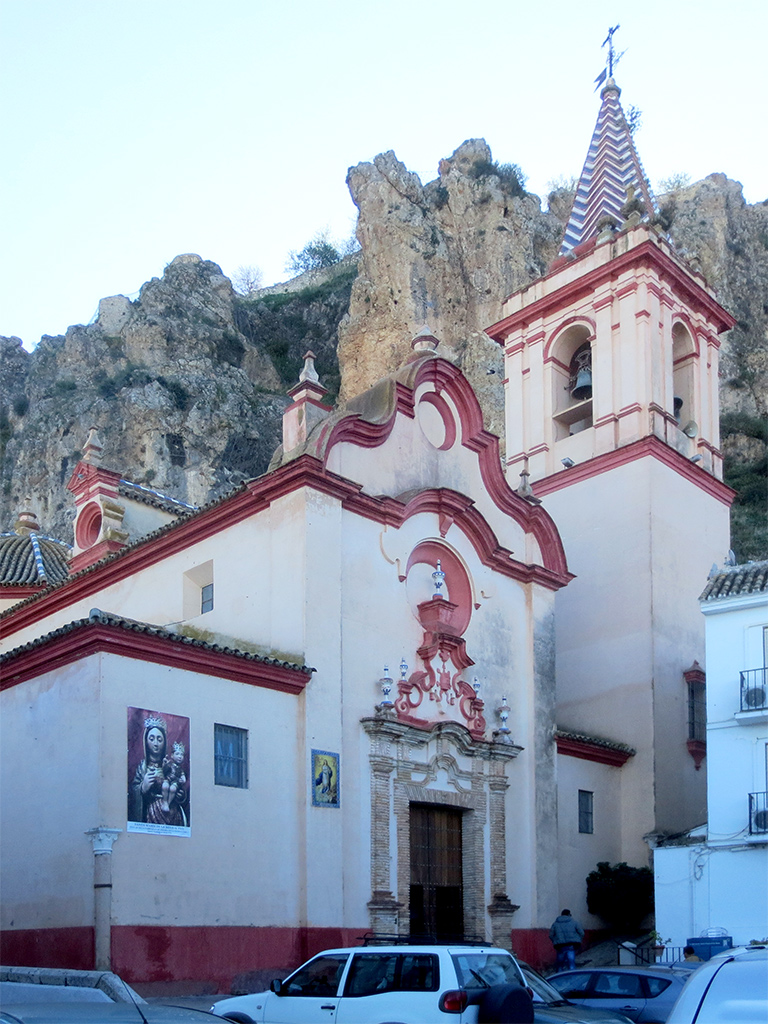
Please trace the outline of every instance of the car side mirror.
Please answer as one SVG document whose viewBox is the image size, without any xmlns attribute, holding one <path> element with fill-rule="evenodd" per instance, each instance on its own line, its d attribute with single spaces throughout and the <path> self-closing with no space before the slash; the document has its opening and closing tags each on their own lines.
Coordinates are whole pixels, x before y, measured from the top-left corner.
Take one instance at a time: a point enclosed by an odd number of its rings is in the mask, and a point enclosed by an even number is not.
<svg viewBox="0 0 768 1024">
<path fill-rule="evenodd" d="M 275 994 L 279 996 L 283 993 L 283 984 L 281 979 L 273 979 L 270 983 L 270 990 Z"/>
</svg>

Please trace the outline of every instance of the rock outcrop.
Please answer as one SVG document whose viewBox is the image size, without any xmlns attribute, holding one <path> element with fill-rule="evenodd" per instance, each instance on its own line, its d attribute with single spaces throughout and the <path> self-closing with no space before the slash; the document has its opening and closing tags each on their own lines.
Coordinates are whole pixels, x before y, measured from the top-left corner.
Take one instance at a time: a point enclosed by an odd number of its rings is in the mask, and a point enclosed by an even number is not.
<svg viewBox="0 0 768 1024">
<path fill-rule="evenodd" d="M 217 265 L 194 255 L 177 256 L 162 276 L 146 283 L 135 303 L 120 295 L 101 300 L 95 324 L 71 327 L 65 337 L 44 337 L 33 353 L 26 352 L 18 339 L 0 339 L 0 524 L 11 525 L 24 497 L 30 496 L 44 531 L 71 540 L 70 503 L 65 486 L 90 426 L 96 426 L 105 444 L 105 465 L 119 467 L 132 479 L 193 504 L 204 503 L 245 478 L 264 472 L 279 441 L 287 389 L 297 380 L 304 352 L 311 347 L 330 398 L 350 399 L 396 368 L 409 353 L 411 337 L 425 322 L 442 342 L 441 352 L 459 363 L 478 393 L 488 429 L 503 435 L 503 355 L 482 329 L 500 318 L 502 299 L 544 272 L 558 251 L 572 196 L 562 191 L 549 196 L 545 213 L 537 196 L 526 194 L 515 166 L 495 164 L 484 140 L 469 140 L 439 164 L 439 177 L 425 185 L 389 152 L 349 170 L 348 185 L 359 210 L 358 230 L 361 252 L 333 267 L 242 299 Z M 739 184 L 718 173 L 662 199 L 663 214 L 679 251 L 705 273 L 739 323 L 723 343 L 722 403 L 727 472 L 732 483 L 748 494 L 757 523 L 766 476 L 764 427 L 768 389 L 768 204 L 746 205 Z M 738 557 L 758 557 L 768 540 L 753 523 Z"/>
<path fill-rule="evenodd" d="M 439 178 L 425 185 L 389 152 L 351 169 L 346 180 L 359 211 L 357 234 L 362 252 L 359 273 L 352 292 L 349 316 L 341 325 L 339 344 L 342 400 L 358 394 L 401 363 L 410 350 L 410 337 L 425 322 L 442 344 L 441 351 L 460 364 L 479 395 L 489 429 L 501 434 L 503 427 L 500 404 L 502 359 L 499 349 L 482 331 L 499 317 L 502 298 L 544 272 L 559 247 L 563 226 L 553 214 L 542 213 L 539 198 L 526 194 L 514 168 L 495 165 L 485 140 L 468 140 L 439 165 Z"/>
</svg>

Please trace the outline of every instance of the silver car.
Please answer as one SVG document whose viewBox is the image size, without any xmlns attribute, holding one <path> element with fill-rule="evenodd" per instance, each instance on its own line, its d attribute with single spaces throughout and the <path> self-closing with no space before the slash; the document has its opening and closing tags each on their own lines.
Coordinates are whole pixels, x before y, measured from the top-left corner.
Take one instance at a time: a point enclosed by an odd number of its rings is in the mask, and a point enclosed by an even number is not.
<svg viewBox="0 0 768 1024">
<path fill-rule="evenodd" d="M 668 1024 L 763 1024 L 768 1020 L 768 949 L 764 945 L 723 952 L 702 965 L 691 976 L 679 997 L 668 1019 Z"/>
<path fill-rule="evenodd" d="M 578 1006 L 569 1002 L 537 972 L 524 962 L 518 961 L 529 987 L 533 993 L 534 1024 L 630 1024 L 629 1018 L 618 1012 L 605 1008 L 596 1009 L 584 1006 Z"/>
<path fill-rule="evenodd" d="M 685 983 L 691 975 L 691 971 L 659 966 L 642 967 L 599 967 L 563 972 L 551 976 L 548 981 L 563 997 L 580 1006 L 609 1009 L 617 1011 L 640 1024 L 655 1024 L 666 1021 Z"/>
</svg>

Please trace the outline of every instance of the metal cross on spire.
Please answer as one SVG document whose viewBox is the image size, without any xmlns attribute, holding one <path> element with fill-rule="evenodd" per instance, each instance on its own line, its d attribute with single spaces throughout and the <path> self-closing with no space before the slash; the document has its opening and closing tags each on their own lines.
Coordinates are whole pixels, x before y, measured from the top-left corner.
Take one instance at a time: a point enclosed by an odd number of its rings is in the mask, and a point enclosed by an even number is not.
<svg viewBox="0 0 768 1024">
<path fill-rule="evenodd" d="M 621 26 L 617 24 L 616 26 L 609 28 L 607 36 L 602 45 L 603 48 L 608 46 L 607 67 L 602 70 L 595 80 L 596 84 L 596 89 L 600 87 L 608 77 L 612 78 L 615 67 L 626 51 L 616 54 L 613 42 L 613 36 Z"/>
</svg>

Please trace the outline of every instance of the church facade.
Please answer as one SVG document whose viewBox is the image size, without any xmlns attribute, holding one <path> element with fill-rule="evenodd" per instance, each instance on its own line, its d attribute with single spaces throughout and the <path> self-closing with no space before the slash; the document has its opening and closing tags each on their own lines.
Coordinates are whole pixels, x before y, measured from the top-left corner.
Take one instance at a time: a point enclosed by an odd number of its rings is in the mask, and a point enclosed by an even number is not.
<svg viewBox="0 0 768 1024">
<path fill-rule="evenodd" d="M 425 327 L 401 369 L 337 412 L 327 407 L 310 352 L 283 419 L 283 443 L 266 474 L 198 510 L 124 481 L 93 432 L 69 485 L 76 506 L 75 543 L 67 574 L 48 572 L 34 521 L 28 512 L 2 550 L 27 548 L 29 577 L 5 572 L 0 627 L 3 715 L 3 963 L 111 967 L 130 981 L 205 978 L 227 989 L 234 977 L 258 969 L 284 970 L 324 946 L 356 943 L 366 932 L 450 941 L 473 936 L 510 947 L 535 964 L 551 959 L 547 930 L 563 904 L 594 928 L 585 904 L 584 877 L 601 860 L 648 863 L 648 836 L 693 825 L 705 799 L 704 751 L 688 733 L 685 671 L 704 651 L 697 595 L 709 566 L 727 551 L 730 492 L 722 483 L 717 428 L 717 336 L 733 322 L 651 222 L 647 190 L 613 84 L 609 80 L 562 255 L 547 276 L 506 301 L 489 335 L 505 347 L 506 468 L 470 385 Z"/>
</svg>

